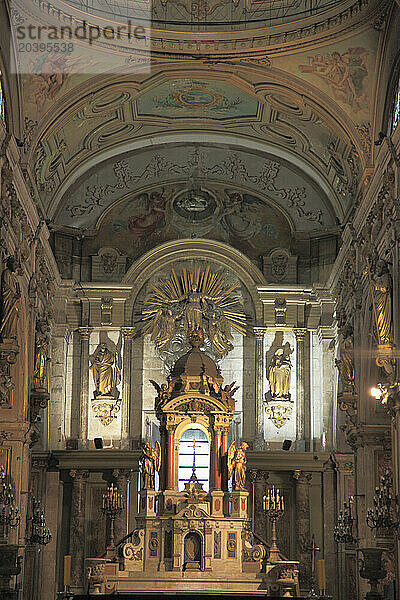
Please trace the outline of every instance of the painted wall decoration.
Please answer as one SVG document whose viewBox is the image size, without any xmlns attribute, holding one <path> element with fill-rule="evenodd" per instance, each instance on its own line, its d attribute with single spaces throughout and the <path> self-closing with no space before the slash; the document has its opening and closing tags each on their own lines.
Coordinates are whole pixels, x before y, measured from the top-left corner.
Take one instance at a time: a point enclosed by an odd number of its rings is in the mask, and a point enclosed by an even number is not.
<svg viewBox="0 0 400 600">
<path fill-rule="evenodd" d="M 308 57 L 308 64 L 303 64 L 299 65 L 299 70 L 303 73 L 312 74 L 329 86 L 335 100 L 345 103 L 355 110 L 361 110 L 368 107 L 365 81 L 368 75 L 368 68 L 366 62 L 368 51 L 362 47 L 356 47 L 354 48 L 349 48 L 344 52 L 335 51 L 325 54 L 316 54 Z"/>
<path fill-rule="evenodd" d="M 287 246 L 290 242 L 290 225 L 284 215 L 253 194 L 242 193 L 235 189 L 217 185 L 210 189 L 201 188 L 195 191 L 182 185 L 173 187 L 169 185 L 126 197 L 123 202 L 119 202 L 101 219 L 97 236 L 86 240 L 88 251 L 93 255 L 106 243 L 114 247 L 134 260 L 155 245 L 177 238 L 204 237 L 226 242 L 255 259 L 280 245 Z"/>
<path fill-rule="evenodd" d="M 175 118 L 187 118 L 206 117 L 214 119 L 225 119 L 241 117 L 253 117 L 257 116 L 258 103 L 256 99 L 235 86 L 221 81 L 217 82 L 202 80 L 191 80 L 182 79 L 178 80 L 169 80 L 146 92 L 136 100 L 138 115 L 168 116 Z"/>
<path fill-rule="evenodd" d="M 218 186 L 227 184 L 244 186 L 255 195 L 259 193 L 271 199 L 271 203 L 281 207 L 292 221 L 295 228 L 301 230 L 310 230 L 334 224 L 333 214 L 327 207 L 328 199 L 304 174 L 289 168 L 288 164 L 255 154 L 241 151 L 226 153 L 226 149 L 217 147 L 206 148 L 174 146 L 174 157 L 169 149 L 161 149 L 156 153 L 150 151 L 128 156 L 116 161 L 110 161 L 104 166 L 101 180 L 94 169 L 89 177 L 85 176 L 66 200 L 56 218 L 57 222 L 70 225 L 72 217 L 75 227 L 95 228 L 107 209 L 124 196 L 144 188 L 158 188 L 161 180 L 168 186 L 176 183 L 175 192 L 191 189 L 192 197 L 183 197 L 176 201 L 176 206 L 177 228 L 186 228 L 186 215 L 191 214 L 191 220 L 197 224 L 189 231 L 198 237 L 204 234 L 203 228 L 212 203 L 209 196 L 199 195 L 202 185 Z M 153 197 L 146 199 L 142 197 L 142 218 L 147 215 L 146 222 L 134 220 L 131 224 L 131 230 L 138 232 L 144 230 L 148 233 L 148 225 L 152 228 L 154 219 L 159 226 L 162 220 L 159 214 L 166 210 L 165 199 Z M 238 218 L 247 219 L 255 207 L 238 210 L 239 204 L 231 197 L 231 217 L 225 219 L 224 224 L 239 233 L 244 224 L 239 225 Z M 211 205 L 200 211 L 200 204 Z M 56 164 L 56 156 L 51 160 Z M 194 213 L 200 218 L 194 219 Z M 249 238 L 247 229 L 245 236 Z M 192 198 L 197 193 L 197 199 Z M 200 229 L 200 219 L 203 223 Z"/>
<path fill-rule="evenodd" d="M 71 79 L 73 70 L 82 72 L 83 69 L 91 64 L 92 59 L 79 56 L 74 57 L 71 53 L 50 51 L 52 52 L 34 53 L 31 60 L 31 74 L 27 76 L 25 80 L 25 93 L 31 104 L 35 104 L 36 114 L 42 114 L 46 105 L 52 104 L 61 91 Z"/>
</svg>

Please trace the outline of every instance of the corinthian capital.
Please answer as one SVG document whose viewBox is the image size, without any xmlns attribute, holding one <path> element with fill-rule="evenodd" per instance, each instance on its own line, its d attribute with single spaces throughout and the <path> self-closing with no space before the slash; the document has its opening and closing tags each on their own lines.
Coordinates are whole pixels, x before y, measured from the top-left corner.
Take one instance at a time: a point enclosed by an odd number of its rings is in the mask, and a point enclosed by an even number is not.
<svg viewBox="0 0 400 600">
<path fill-rule="evenodd" d="M 254 327 L 253 328 L 253 332 L 255 336 L 257 341 L 262 341 L 266 332 L 267 328 L 264 326 L 256 326 Z"/>
<path fill-rule="evenodd" d="M 312 475 L 311 473 L 308 473 L 301 470 L 295 470 L 292 475 L 293 479 L 300 484 L 306 484 L 311 485 Z"/>
</svg>

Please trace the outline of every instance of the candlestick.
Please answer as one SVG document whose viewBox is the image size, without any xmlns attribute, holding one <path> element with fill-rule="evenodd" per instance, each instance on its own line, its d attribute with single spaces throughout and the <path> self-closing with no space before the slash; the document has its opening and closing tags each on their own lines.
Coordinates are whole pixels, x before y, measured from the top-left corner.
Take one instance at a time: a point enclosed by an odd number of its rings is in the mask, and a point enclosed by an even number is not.
<svg viewBox="0 0 400 600">
<path fill-rule="evenodd" d="M 317 574 L 318 586 L 320 591 L 325 591 L 326 589 L 326 578 L 325 567 L 325 563 L 324 559 L 321 559 L 317 561 Z"/>
<path fill-rule="evenodd" d="M 103 494 L 102 501 L 102 511 L 110 520 L 110 530 L 109 543 L 107 547 L 107 556 L 114 559 L 116 552 L 114 534 L 114 527 L 115 517 L 123 510 L 123 501 L 122 494 L 118 490 L 117 486 L 112 483 Z"/>
<path fill-rule="evenodd" d="M 69 587 L 71 582 L 71 555 L 65 555 L 64 558 L 64 587 Z"/>
<path fill-rule="evenodd" d="M 269 555 L 269 561 L 280 560 L 280 553 L 277 545 L 276 524 L 277 519 L 283 515 L 284 509 L 284 505 L 283 496 L 279 494 L 279 488 L 275 489 L 274 485 L 271 489 L 268 490 L 266 498 L 267 498 L 264 509 L 272 525 L 272 542 Z"/>
</svg>

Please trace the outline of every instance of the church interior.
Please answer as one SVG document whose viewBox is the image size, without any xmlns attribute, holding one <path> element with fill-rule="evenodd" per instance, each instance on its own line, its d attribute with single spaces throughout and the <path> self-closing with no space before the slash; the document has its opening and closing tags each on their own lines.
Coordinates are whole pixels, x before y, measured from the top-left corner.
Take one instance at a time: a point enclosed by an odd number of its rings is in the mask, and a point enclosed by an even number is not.
<svg viewBox="0 0 400 600">
<path fill-rule="evenodd" d="M 400 595 L 400 359 L 396 349 L 400 343 L 400 0 L 3 0 L 0 11 L 0 600 L 173 597 L 300 598 L 335 600 L 398 600 Z M 114 31 L 129 18 L 128 33 L 121 36 Z M 69 36 L 57 41 L 55 31 Z"/>
</svg>

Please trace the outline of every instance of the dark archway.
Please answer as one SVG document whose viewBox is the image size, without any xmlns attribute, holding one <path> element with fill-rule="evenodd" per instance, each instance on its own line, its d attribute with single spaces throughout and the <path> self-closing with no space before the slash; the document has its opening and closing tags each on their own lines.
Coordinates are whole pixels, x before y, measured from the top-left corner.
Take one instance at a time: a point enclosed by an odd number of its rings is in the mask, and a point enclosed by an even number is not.
<svg viewBox="0 0 400 600">
<path fill-rule="evenodd" d="M 199 534 L 195 532 L 190 532 L 185 536 L 184 545 L 184 563 L 183 570 L 201 570 L 202 541 Z"/>
</svg>

